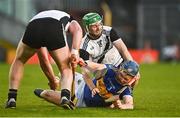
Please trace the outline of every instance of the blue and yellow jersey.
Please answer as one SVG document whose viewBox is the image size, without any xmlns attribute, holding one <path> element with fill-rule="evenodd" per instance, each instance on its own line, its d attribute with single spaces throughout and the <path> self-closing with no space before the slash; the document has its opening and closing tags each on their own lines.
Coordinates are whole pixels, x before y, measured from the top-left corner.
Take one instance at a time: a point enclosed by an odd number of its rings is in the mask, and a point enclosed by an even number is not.
<svg viewBox="0 0 180 118">
<path fill-rule="evenodd" d="M 100 91 L 100 93 L 95 95 L 93 98 L 92 95 L 91 91 L 87 85 L 85 85 L 84 90 L 84 100 L 87 106 L 92 107 L 98 107 L 96 106 L 103 107 L 108 106 L 112 103 L 106 103 L 104 100 L 108 98 L 113 95 L 117 95 L 119 93 L 117 93 L 120 89 L 124 87 L 124 86 L 121 85 L 116 79 L 116 73 L 114 69 L 112 68 L 116 68 L 115 67 L 109 64 L 107 64 L 106 63 L 107 71 L 104 77 L 101 77 L 101 78 L 97 80 L 98 79 L 94 79 L 93 82 Z M 132 95 L 132 91 L 129 87 L 125 89 L 120 96 L 121 100 L 124 95 Z"/>
</svg>

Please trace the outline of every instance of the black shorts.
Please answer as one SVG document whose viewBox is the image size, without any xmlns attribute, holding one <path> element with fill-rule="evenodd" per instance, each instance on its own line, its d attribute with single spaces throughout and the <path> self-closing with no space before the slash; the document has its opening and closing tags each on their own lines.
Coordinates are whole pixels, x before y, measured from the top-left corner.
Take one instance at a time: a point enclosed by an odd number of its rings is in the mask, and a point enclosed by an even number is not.
<svg viewBox="0 0 180 118">
<path fill-rule="evenodd" d="M 26 44 L 32 48 L 39 49 L 41 47 L 48 47 L 46 48 L 50 51 L 64 47 L 66 45 L 65 38 L 63 34 L 62 24 L 57 20 L 52 18 L 40 18 L 42 19 L 37 19 L 30 22 L 26 28 L 26 30 L 23 37 L 22 42 Z"/>
</svg>

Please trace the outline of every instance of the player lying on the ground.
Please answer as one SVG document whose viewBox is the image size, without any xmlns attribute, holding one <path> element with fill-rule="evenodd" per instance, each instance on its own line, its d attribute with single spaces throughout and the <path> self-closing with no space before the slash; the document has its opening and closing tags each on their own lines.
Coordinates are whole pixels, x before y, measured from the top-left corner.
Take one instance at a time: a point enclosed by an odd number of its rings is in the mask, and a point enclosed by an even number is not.
<svg viewBox="0 0 180 118">
<path fill-rule="evenodd" d="M 133 102 L 132 89 L 137 80 L 136 76 L 139 71 L 139 67 L 138 64 L 133 61 L 124 61 L 119 68 L 115 68 L 114 66 L 107 64 L 98 64 L 94 65 L 90 62 L 82 68 L 85 69 L 92 69 L 96 68 L 95 77 L 93 80 L 90 78 L 88 72 L 84 74 L 88 76 L 81 77 L 83 76 L 79 73 L 76 73 L 75 80 L 75 98 L 77 98 L 76 107 L 106 107 L 124 109 L 133 109 L 134 107 Z M 34 93 L 41 98 L 45 99 L 45 100 L 55 104 L 59 106 L 60 104 L 59 99 L 60 101 L 60 95 L 59 91 L 45 90 L 39 89 L 35 89 Z"/>
</svg>

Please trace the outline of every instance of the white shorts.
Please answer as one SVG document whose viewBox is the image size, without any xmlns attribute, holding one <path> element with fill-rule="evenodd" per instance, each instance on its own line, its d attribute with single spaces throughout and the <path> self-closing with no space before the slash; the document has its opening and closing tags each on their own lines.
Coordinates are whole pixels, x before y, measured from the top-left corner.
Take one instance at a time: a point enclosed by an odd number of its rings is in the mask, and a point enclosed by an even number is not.
<svg viewBox="0 0 180 118">
<path fill-rule="evenodd" d="M 77 72 L 75 74 L 75 95 L 78 100 L 77 101 L 76 107 L 86 107 L 86 105 L 83 99 L 84 95 L 84 92 L 85 82 L 83 78 L 83 75 Z"/>
</svg>

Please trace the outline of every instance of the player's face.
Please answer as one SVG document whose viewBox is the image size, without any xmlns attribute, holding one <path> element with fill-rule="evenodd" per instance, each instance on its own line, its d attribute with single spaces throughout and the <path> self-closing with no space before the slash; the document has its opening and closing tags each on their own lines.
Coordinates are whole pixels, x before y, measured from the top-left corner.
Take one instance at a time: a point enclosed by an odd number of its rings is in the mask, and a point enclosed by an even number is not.
<svg viewBox="0 0 180 118">
<path fill-rule="evenodd" d="M 89 33 L 93 38 L 97 38 L 101 35 L 103 27 L 103 26 L 102 22 L 98 22 L 94 24 L 89 26 Z"/>
<path fill-rule="evenodd" d="M 119 69 L 117 76 L 117 78 L 122 85 L 125 85 L 129 83 L 134 77 L 133 77 L 125 72 L 126 71 L 120 70 Z"/>
</svg>

